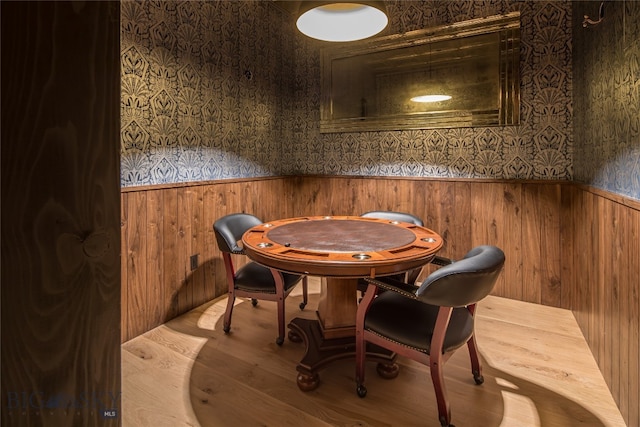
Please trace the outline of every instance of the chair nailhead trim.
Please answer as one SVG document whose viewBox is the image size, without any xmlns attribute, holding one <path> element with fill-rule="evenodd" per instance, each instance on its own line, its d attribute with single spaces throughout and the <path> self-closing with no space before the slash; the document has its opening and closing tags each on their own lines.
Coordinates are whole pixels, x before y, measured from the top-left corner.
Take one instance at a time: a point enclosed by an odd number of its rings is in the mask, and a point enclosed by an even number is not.
<svg viewBox="0 0 640 427">
<path fill-rule="evenodd" d="M 401 346 L 429 355 L 430 354 L 426 352 L 426 350 L 404 344 L 395 340 L 390 339 L 387 337 L 380 334 L 375 331 L 368 328 L 364 329 L 375 335 L 388 341 Z"/>
</svg>

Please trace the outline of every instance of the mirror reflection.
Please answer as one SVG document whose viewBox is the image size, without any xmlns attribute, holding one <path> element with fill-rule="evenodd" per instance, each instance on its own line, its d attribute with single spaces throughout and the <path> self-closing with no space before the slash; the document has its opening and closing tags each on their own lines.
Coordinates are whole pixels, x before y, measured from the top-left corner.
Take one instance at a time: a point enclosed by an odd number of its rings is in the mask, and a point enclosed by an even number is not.
<svg viewBox="0 0 640 427">
<path fill-rule="evenodd" d="M 369 40 L 361 43 L 329 48 L 323 52 L 323 99 L 321 117 L 321 132 L 332 132 L 507 125 L 518 124 L 519 117 L 519 13 L 490 17 L 427 30 Z"/>
</svg>

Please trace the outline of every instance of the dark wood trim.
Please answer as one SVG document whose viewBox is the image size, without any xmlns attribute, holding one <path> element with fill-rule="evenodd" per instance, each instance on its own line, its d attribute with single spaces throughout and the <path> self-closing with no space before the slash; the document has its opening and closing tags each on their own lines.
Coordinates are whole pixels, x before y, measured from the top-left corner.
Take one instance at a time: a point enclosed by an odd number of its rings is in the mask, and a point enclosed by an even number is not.
<svg viewBox="0 0 640 427">
<path fill-rule="evenodd" d="M 271 176 L 267 177 L 236 178 L 192 182 L 172 183 L 137 186 L 121 187 L 121 193 L 138 192 L 142 191 L 159 190 L 193 187 L 209 186 L 213 185 L 222 184 L 243 183 L 248 182 L 261 181 L 278 180 L 283 178 L 286 176 Z"/>
</svg>

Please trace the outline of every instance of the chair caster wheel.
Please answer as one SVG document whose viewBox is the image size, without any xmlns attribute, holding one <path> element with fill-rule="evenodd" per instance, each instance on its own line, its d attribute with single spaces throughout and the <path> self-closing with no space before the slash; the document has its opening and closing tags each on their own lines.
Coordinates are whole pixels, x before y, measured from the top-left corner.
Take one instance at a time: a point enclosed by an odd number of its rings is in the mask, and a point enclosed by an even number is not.
<svg viewBox="0 0 640 427">
<path fill-rule="evenodd" d="M 306 308 L 306 304 L 305 302 L 301 302 L 299 305 L 300 310 L 304 310 L 305 306 Z"/>
<path fill-rule="evenodd" d="M 356 390 L 358 395 L 360 398 L 364 398 L 366 396 L 367 392 L 367 390 L 365 386 L 363 385 L 358 385 Z"/>
<path fill-rule="evenodd" d="M 253 307 L 257 306 L 258 302 L 258 300 L 256 299 L 251 299 L 251 303 Z"/>
<path fill-rule="evenodd" d="M 477 385 L 480 385 L 484 383 L 484 377 L 481 375 L 474 375 L 474 380 Z"/>
<path fill-rule="evenodd" d="M 230 332 L 230 326 L 224 326 L 223 329 L 224 333 L 227 334 Z"/>
<path fill-rule="evenodd" d="M 281 346 L 283 344 L 284 340 L 284 338 L 280 337 L 279 336 L 276 340 L 276 344 L 279 346 Z"/>
</svg>

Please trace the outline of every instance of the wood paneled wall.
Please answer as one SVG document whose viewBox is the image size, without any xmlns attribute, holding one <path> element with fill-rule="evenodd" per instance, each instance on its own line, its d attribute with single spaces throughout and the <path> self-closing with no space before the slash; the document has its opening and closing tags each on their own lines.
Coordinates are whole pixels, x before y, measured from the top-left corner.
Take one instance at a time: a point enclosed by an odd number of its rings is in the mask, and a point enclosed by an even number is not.
<svg viewBox="0 0 640 427">
<path fill-rule="evenodd" d="M 566 210 L 565 216 L 571 219 L 563 236 L 563 263 L 570 274 L 563 276 L 563 286 L 571 289 L 571 307 L 614 398 L 628 426 L 640 426 L 640 366 L 640 203 L 634 202 L 583 186 L 568 186 L 563 193 L 563 204 Z"/>
<path fill-rule="evenodd" d="M 495 295 L 560 307 L 568 307 L 569 297 L 562 292 L 560 263 L 561 183 L 536 183 L 460 180 L 441 180 L 386 178 L 302 177 L 289 179 L 290 193 L 294 195 L 294 215 L 299 216 L 317 214 L 360 214 L 369 210 L 391 210 L 411 212 L 424 219 L 425 225 L 441 234 L 446 242 L 440 254 L 459 259 L 473 246 L 481 244 L 494 244 L 502 247 L 510 260 L 494 291 Z"/>
<path fill-rule="evenodd" d="M 229 213 L 242 211 L 255 214 L 264 220 L 305 215 L 358 215 L 370 210 L 393 210 L 411 212 L 423 218 L 426 225 L 440 233 L 446 241 L 441 253 L 455 259 L 477 244 L 496 244 L 508 255 L 505 269 L 493 295 L 574 310 L 604 376 L 629 425 L 640 425 L 637 403 L 639 395 L 639 335 L 640 204 L 565 182 L 492 181 L 395 178 L 304 176 L 215 182 L 167 188 L 134 188 L 122 192 L 123 294 L 123 342 L 226 291 L 223 267 L 211 227 L 216 218 Z M 191 272 L 189 257 L 198 253 L 199 267 Z"/>
<path fill-rule="evenodd" d="M 147 188 L 137 187 L 131 190 L 123 189 L 121 222 L 122 232 L 122 340 L 126 341 L 226 292 L 225 274 L 221 256 L 217 248 L 212 227 L 214 221 L 225 214 L 237 212 L 251 213 L 266 221 L 291 215 L 291 202 L 285 192 L 285 179 L 262 178 L 253 180 L 240 180 L 206 183 L 188 186 L 174 186 L 166 188 Z M 198 257 L 197 269 L 191 270 L 191 258 L 194 254 Z"/>
<path fill-rule="evenodd" d="M 215 182 L 165 188 L 137 188 L 122 191 L 122 205 L 123 303 L 123 341 L 132 338 L 225 292 L 224 270 L 212 230 L 213 221 L 225 214 L 242 211 L 255 214 L 265 221 L 283 217 L 325 214 L 358 215 L 369 210 L 393 210 L 411 212 L 421 217 L 429 227 L 439 232 L 446 241 L 441 253 L 452 258 L 462 257 L 471 247 L 480 244 L 496 244 L 505 250 L 510 260 L 493 294 L 548 305 L 569 308 L 571 301 L 569 290 L 562 287 L 561 252 L 561 190 L 563 183 L 490 182 L 346 177 L 293 177 Z M 198 254 L 198 268 L 191 270 L 189 258 Z"/>
</svg>

